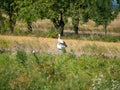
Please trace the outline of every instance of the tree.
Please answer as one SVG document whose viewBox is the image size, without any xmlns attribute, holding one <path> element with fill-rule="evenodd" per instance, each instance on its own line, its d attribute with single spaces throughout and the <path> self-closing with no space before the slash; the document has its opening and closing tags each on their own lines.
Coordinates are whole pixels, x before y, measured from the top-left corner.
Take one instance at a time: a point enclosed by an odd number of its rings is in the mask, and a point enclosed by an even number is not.
<svg viewBox="0 0 120 90">
<path fill-rule="evenodd" d="M 49 3 L 51 3 L 50 7 L 47 12 L 49 13 L 47 16 L 47 18 L 51 20 L 53 23 L 56 29 L 58 29 L 61 35 L 61 37 L 64 33 L 64 29 L 66 18 L 65 16 L 68 8 L 69 6 L 69 0 L 49 0 Z"/>
<path fill-rule="evenodd" d="M 17 7 L 17 2 L 20 0 L 3 0 L 3 9 L 6 15 L 9 16 L 9 28 L 12 33 L 14 32 L 14 27 L 16 23 L 17 14 L 19 9 L 18 5 Z"/>
<path fill-rule="evenodd" d="M 113 7 L 113 11 L 114 10 L 118 9 L 120 12 L 120 0 L 112 0 Z"/>
<path fill-rule="evenodd" d="M 78 29 L 79 21 L 85 22 L 84 23 L 88 21 L 89 18 L 88 13 L 88 6 L 89 2 L 86 0 L 70 0 L 70 10 L 68 11 L 70 15 L 71 18 L 72 16 L 72 21 L 75 33 L 76 34 L 78 34 L 78 31 L 79 27 Z"/>
<path fill-rule="evenodd" d="M 32 32 L 33 31 L 32 28 L 32 22 L 33 22 L 39 19 L 40 17 L 42 19 L 47 18 L 47 14 L 49 16 L 48 10 L 51 4 L 50 0 L 23 0 L 22 4 L 20 1 L 19 6 L 20 8 L 21 6 L 18 16 L 18 20 L 19 20 L 23 21 L 27 23 L 28 32 Z"/>
<path fill-rule="evenodd" d="M 32 22 L 37 20 L 39 17 L 38 11 L 37 11 L 36 7 L 37 5 L 36 4 L 37 0 L 36 1 L 34 0 L 24 0 L 21 2 L 19 2 L 19 5 L 20 9 L 18 15 L 18 20 L 19 20 L 23 21 L 27 23 L 28 32 L 32 32 L 33 31 L 32 28 Z"/>
<path fill-rule="evenodd" d="M 2 15 L 3 4 L 3 0 L 0 2 L 0 22 L 1 26 L 0 24 L 1 32 L 5 31 L 4 30 L 4 19 Z"/>
<path fill-rule="evenodd" d="M 91 19 L 96 22 L 97 25 L 102 25 L 104 29 L 105 33 L 105 37 L 107 34 L 107 27 L 111 21 L 115 19 L 116 18 L 118 14 L 118 10 L 116 9 L 117 10 L 113 10 L 113 4 L 111 0 L 95 0 L 95 1 L 93 4 L 92 2 L 91 9 L 92 10 L 90 14 L 91 14 Z"/>
</svg>

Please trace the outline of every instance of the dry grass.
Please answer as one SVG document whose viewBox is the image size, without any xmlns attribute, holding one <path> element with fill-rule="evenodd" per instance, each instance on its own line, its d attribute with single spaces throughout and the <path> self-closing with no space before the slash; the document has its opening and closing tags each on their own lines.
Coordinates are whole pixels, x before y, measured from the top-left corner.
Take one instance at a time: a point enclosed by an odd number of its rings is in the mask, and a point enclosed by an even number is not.
<svg viewBox="0 0 120 90">
<path fill-rule="evenodd" d="M 42 53 L 44 52 L 56 54 L 58 53 L 57 47 L 56 49 L 57 39 L 58 38 L 54 39 L 50 38 L 33 37 L 17 36 L 0 36 L 0 40 L 3 40 L 7 42 L 9 41 L 8 49 L 9 47 L 12 51 L 16 51 L 16 49 L 22 49 L 26 51 L 27 52 L 31 52 L 34 48 L 37 52 Z M 71 52 L 69 51 L 73 50 L 75 54 L 79 55 L 84 54 L 91 54 L 89 55 L 94 54 L 96 55 L 101 54 L 106 54 L 116 56 L 120 56 L 120 42 L 112 43 L 114 42 L 110 42 L 94 41 L 88 41 L 78 40 L 74 40 L 68 39 L 70 40 L 65 39 L 64 41 L 67 43 L 68 47 L 66 48 L 67 52 Z"/>
<path fill-rule="evenodd" d="M 32 23 L 32 27 L 34 32 L 44 31 L 45 32 L 51 29 L 52 28 L 54 28 L 54 26 L 50 20 L 46 19 L 42 20 L 41 19 L 37 20 L 37 21 Z M 22 30 L 26 31 L 27 29 L 27 24 L 23 22 L 17 22 L 16 25 L 16 27 L 20 29 L 21 30 Z"/>
<path fill-rule="evenodd" d="M 42 20 L 41 19 L 37 20 L 37 21 L 32 23 L 33 31 L 37 31 L 37 32 L 41 31 L 45 31 L 45 32 L 50 30 L 53 29 L 54 29 L 54 25 L 53 24 L 50 20 L 46 19 Z M 86 30 L 89 31 L 87 30 L 92 31 L 101 31 L 102 32 L 103 31 L 103 27 L 101 26 L 96 26 L 95 22 L 94 22 L 90 20 L 86 23 L 81 25 L 80 23 L 79 25 L 79 29 L 80 31 L 84 31 Z M 120 32 L 120 13 L 117 18 L 108 25 L 108 31 L 113 32 Z M 23 30 L 27 30 L 27 26 L 26 23 L 21 22 L 17 22 L 16 27 L 23 31 Z M 71 22 L 72 22 L 71 18 L 68 18 L 68 24 L 67 22 L 64 28 L 66 30 L 73 30 L 73 27 Z"/>
<path fill-rule="evenodd" d="M 117 18 L 113 21 L 111 23 L 109 26 L 110 27 L 120 27 L 120 13 Z"/>
<path fill-rule="evenodd" d="M 88 22 L 82 25 L 79 25 L 80 30 L 99 30 L 99 31 L 103 30 L 103 27 L 101 26 L 96 26 L 95 22 L 94 22 L 90 20 Z M 116 32 L 120 32 L 120 13 L 117 18 L 111 22 L 108 26 L 108 31 Z"/>
</svg>

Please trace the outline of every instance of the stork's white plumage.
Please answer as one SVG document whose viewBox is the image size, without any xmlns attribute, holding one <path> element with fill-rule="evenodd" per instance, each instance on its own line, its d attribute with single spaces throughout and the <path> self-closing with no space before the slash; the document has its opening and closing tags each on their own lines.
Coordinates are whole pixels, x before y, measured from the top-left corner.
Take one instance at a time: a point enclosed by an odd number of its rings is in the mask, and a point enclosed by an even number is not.
<svg viewBox="0 0 120 90">
<path fill-rule="evenodd" d="M 61 50 L 66 47 L 67 47 L 66 43 L 59 37 L 61 37 L 59 33 L 58 36 L 58 40 L 57 47 L 60 51 Z"/>
<path fill-rule="evenodd" d="M 59 33 L 58 36 L 58 43 L 64 43 L 64 41 L 59 37 L 61 37 Z"/>
</svg>

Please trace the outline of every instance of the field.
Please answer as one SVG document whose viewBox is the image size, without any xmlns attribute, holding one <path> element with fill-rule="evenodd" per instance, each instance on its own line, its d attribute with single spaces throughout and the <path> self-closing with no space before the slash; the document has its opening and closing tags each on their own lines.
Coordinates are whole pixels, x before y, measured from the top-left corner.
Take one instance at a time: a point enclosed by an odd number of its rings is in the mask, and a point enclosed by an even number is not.
<svg viewBox="0 0 120 90">
<path fill-rule="evenodd" d="M 4 35 L 0 35 L 0 90 L 120 90 L 120 34 L 120 27 L 119 25 L 120 21 L 119 17 L 113 21 L 108 27 L 108 37 L 101 36 L 103 35 L 102 26 L 96 27 L 95 26 L 94 22 L 90 21 L 87 23 L 79 26 L 79 35 L 74 35 L 73 29 L 70 22 L 65 26 L 65 34 L 62 38 L 68 45 L 65 52 L 60 53 L 57 49 L 56 44 L 57 46 L 57 37 L 53 33 L 54 28 L 49 20 L 41 20 L 33 23 L 33 33 L 25 35 L 27 34 L 23 31 L 26 31 L 26 24 L 17 22 L 15 29 L 16 30 L 14 34 L 8 34 Z M 32 52 L 34 49 L 36 52 L 34 55 Z M 50 38 L 53 37 L 55 38 Z"/>
<path fill-rule="evenodd" d="M 56 0 L 1 0 L 0 3 L 0 90 L 120 90 L 120 6 L 120 0 L 111 0 L 113 1 L 105 0 L 94 0 L 91 2 L 88 0 L 71 0 Z M 61 39 L 66 42 L 66 44 L 63 42 L 61 43 L 57 34 L 61 34 Z M 61 49 L 61 44 L 67 46 Z M 60 46 L 58 51 L 58 45 Z"/>
<path fill-rule="evenodd" d="M 9 36 L 1 35 L 0 38 L 0 82 L 0 90 L 119 90 L 120 88 L 120 56 L 120 43 L 118 42 L 112 42 L 94 41 L 80 40 L 66 39 L 62 39 L 67 43 L 68 47 L 66 49 L 67 53 L 59 53 L 56 47 L 57 42 L 57 38 L 49 38 L 22 36 Z M 34 55 L 31 50 L 35 50 L 36 52 Z"/>
<path fill-rule="evenodd" d="M 34 37 L 18 36 L 0 36 L 0 47 L 6 50 L 6 51 L 10 51 L 15 53 L 16 51 L 20 49 L 25 51 L 28 52 L 32 52 L 30 51 L 35 50 L 39 53 L 44 53 L 42 52 L 53 54 L 58 54 L 58 51 L 56 46 L 57 44 L 57 37 L 56 39 L 50 38 Z M 79 40 L 68 39 L 64 39 L 65 43 L 66 42 L 68 46 L 66 49 L 67 53 L 69 53 L 73 52 L 75 55 L 80 56 L 84 54 L 89 55 L 103 55 L 109 57 L 119 57 L 120 59 L 120 43 L 118 42 L 109 42 L 95 41 Z"/>
</svg>

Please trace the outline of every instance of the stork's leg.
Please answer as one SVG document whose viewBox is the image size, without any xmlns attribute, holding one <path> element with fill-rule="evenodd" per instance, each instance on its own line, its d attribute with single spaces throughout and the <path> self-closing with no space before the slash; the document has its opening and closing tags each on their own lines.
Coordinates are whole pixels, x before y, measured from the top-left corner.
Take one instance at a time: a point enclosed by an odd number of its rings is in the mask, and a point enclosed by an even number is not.
<svg viewBox="0 0 120 90">
<path fill-rule="evenodd" d="M 62 49 L 58 49 L 58 54 L 62 55 L 60 54 L 62 54 Z"/>
</svg>

